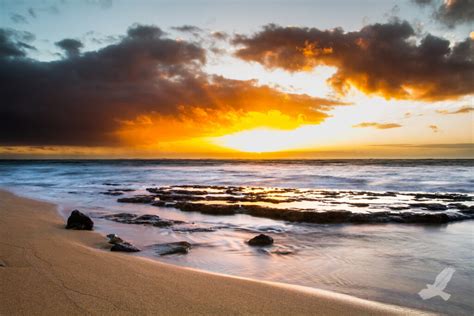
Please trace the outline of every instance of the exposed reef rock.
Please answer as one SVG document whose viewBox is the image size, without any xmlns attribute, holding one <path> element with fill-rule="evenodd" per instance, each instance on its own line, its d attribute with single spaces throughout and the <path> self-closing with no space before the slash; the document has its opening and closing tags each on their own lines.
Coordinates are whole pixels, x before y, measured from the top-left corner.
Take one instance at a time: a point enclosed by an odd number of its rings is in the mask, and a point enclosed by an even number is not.
<svg viewBox="0 0 474 316">
<path fill-rule="evenodd" d="M 116 201 L 123 203 L 150 203 L 154 201 L 155 200 L 155 196 L 149 195 L 139 195 L 132 197 L 120 198 Z"/>
<path fill-rule="evenodd" d="M 139 215 L 128 213 L 119 213 L 115 214 L 106 215 L 102 216 L 102 218 L 113 221 L 126 224 L 150 225 L 158 227 L 167 227 L 171 226 L 175 224 L 180 224 L 185 223 L 181 221 L 177 221 L 162 219 L 156 215 L 144 214 L 146 215 Z"/>
<path fill-rule="evenodd" d="M 318 190 L 302 189 L 222 186 L 180 185 L 146 189 L 151 194 L 117 199 L 123 203 L 144 203 L 159 207 L 173 207 L 185 212 L 198 212 L 204 214 L 223 216 L 227 215 L 242 214 L 287 221 L 326 224 L 357 223 L 399 223 L 422 224 L 439 224 L 470 219 L 474 219 L 474 213 L 473 196 L 468 194 L 452 193 L 426 193 L 380 192 L 340 190 Z"/>
</svg>

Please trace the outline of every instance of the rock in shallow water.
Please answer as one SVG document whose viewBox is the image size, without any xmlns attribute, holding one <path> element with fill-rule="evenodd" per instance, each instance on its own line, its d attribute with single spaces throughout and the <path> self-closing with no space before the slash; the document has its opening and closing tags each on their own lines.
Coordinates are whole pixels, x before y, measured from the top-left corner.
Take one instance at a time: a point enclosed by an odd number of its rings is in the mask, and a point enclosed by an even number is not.
<svg viewBox="0 0 474 316">
<path fill-rule="evenodd" d="M 134 214 L 128 213 L 118 213 L 116 214 L 111 214 L 103 216 L 103 218 L 113 221 L 126 224 L 133 224 L 150 225 L 158 227 L 168 227 L 174 224 L 181 224 L 185 222 L 171 220 L 161 219 L 159 216 L 150 214 L 141 215 L 139 216 Z"/>
<path fill-rule="evenodd" d="M 117 234 L 109 234 L 105 237 L 109 238 L 109 239 L 108 243 L 113 244 L 123 243 L 124 241 L 124 240 L 120 238 Z"/>
<path fill-rule="evenodd" d="M 153 245 L 152 247 L 158 255 L 162 256 L 166 255 L 177 254 L 187 254 L 191 248 L 191 244 L 185 241 L 180 241 L 182 242 L 176 242 L 160 244 Z"/>
<path fill-rule="evenodd" d="M 265 246 L 272 245 L 274 241 L 272 237 L 269 236 L 264 234 L 261 234 L 253 238 L 248 241 L 248 244 L 252 246 Z"/>
<path fill-rule="evenodd" d="M 94 224 L 92 220 L 86 215 L 77 210 L 74 210 L 69 217 L 67 221 L 66 229 L 87 230 L 92 230 Z"/>
<path fill-rule="evenodd" d="M 141 251 L 141 250 L 130 243 L 128 242 L 119 242 L 121 243 L 116 243 L 112 246 L 111 251 L 124 252 L 137 252 Z"/>
</svg>

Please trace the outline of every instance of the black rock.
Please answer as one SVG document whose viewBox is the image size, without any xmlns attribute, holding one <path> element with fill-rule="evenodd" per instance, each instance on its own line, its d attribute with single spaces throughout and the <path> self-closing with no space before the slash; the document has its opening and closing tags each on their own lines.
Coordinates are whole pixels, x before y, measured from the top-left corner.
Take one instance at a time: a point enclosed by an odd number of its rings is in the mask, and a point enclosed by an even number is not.
<svg viewBox="0 0 474 316">
<path fill-rule="evenodd" d="M 180 241 L 182 242 L 176 242 L 160 244 L 153 245 L 153 248 L 157 254 L 161 256 L 175 254 L 187 254 L 191 248 L 191 244 L 185 241 Z"/>
<path fill-rule="evenodd" d="M 124 252 L 137 252 L 141 251 L 141 250 L 130 243 L 128 242 L 119 242 L 121 243 L 116 243 L 112 246 L 111 251 Z"/>
<path fill-rule="evenodd" d="M 274 241 L 272 237 L 269 236 L 264 234 L 261 234 L 253 238 L 248 241 L 248 244 L 252 246 L 265 246 L 272 245 Z"/>
<path fill-rule="evenodd" d="M 120 238 L 117 234 L 109 234 L 108 233 L 107 238 L 110 238 L 109 239 L 108 243 L 112 244 L 116 244 L 123 243 L 124 241 L 124 240 Z"/>
<path fill-rule="evenodd" d="M 69 217 L 67 221 L 66 229 L 87 230 L 92 230 L 94 224 L 92 220 L 86 215 L 77 210 L 74 210 Z"/>
</svg>

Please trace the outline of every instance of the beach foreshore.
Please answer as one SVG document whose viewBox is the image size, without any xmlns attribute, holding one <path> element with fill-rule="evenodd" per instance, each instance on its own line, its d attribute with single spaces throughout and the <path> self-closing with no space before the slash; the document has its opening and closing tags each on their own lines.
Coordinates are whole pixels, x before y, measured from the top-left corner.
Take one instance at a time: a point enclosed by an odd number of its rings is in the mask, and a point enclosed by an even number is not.
<svg viewBox="0 0 474 316">
<path fill-rule="evenodd" d="M 426 314 L 416 310 L 368 301 L 336 293 L 297 286 L 232 277 L 179 267 L 132 255 L 110 252 L 104 236 L 92 231 L 73 231 L 64 229 L 64 221 L 57 212 L 56 205 L 20 197 L 5 191 L 0 191 L 0 315 L 25 315 L 46 314 L 50 315 L 103 314 L 153 314 L 168 315 L 197 314 L 215 314 L 330 315 L 397 315 Z"/>
</svg>

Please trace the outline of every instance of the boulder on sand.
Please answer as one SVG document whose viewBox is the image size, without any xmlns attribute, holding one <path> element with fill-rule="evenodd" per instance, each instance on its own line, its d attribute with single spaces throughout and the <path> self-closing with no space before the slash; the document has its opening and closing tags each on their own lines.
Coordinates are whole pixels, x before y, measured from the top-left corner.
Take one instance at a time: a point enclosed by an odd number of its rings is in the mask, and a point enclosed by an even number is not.
<svg viewBox="0 0 474 316">
<path fill-rule="evenodd" d="M 69 217 L 67 221 L 66 229 L 87 230 L 92 230 L 94 224 L 91 218 L 77 210 L 74 210 Z"/>
<path fill-rule="evenodd" d="M 269 236 L 264 234 L 261 234 L 249 240 L 248 243 L 251 246 L 265 246 L 272 245 L 274 241 L 273 242 L 273 238 Z"/>
</svg>

